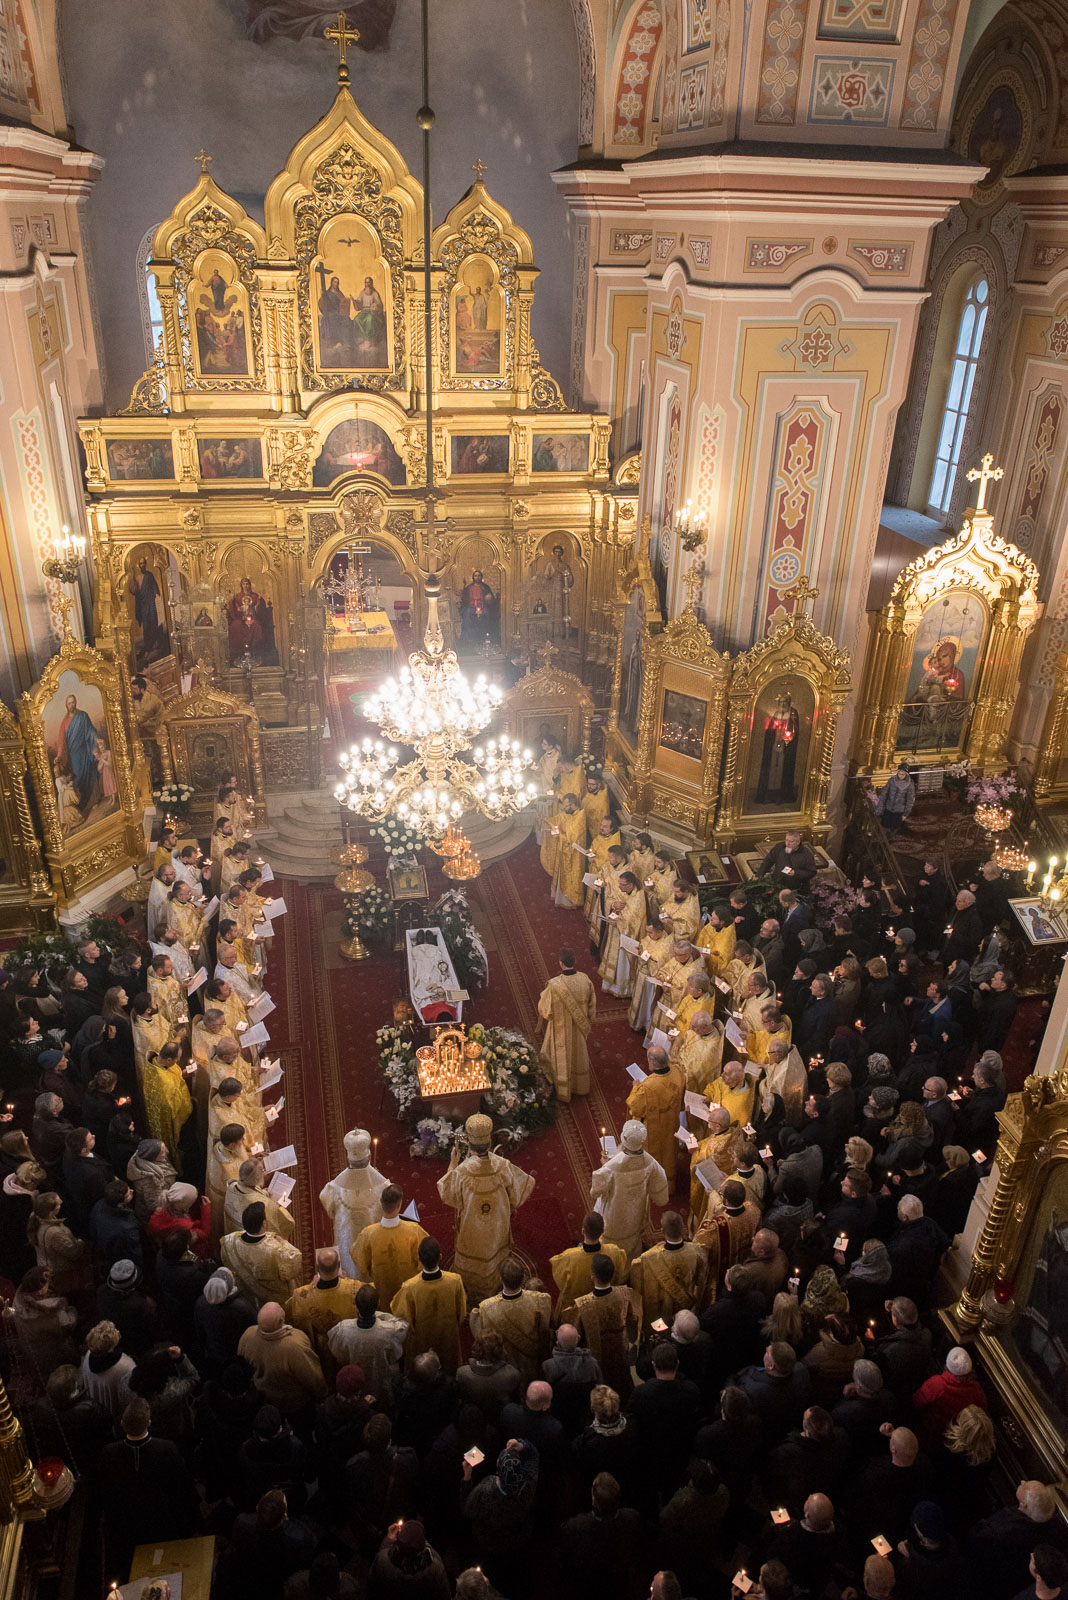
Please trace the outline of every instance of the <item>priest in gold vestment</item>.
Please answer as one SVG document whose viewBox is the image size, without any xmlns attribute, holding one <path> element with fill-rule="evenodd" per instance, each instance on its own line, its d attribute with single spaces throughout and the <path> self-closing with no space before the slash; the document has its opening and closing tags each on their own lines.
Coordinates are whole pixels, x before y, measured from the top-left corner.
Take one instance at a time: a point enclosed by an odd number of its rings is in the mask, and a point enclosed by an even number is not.
<svg viewBox="0 0 1068 1600">
<path fill-rule="evenodd" d="M 265 1210 L 265 1221 L 268 1231 L 276 1233 L 288 1243 L 292 1243 L 295 1229 L 294 1219 L 288 1209 L 275 1200 L 266 1187 L 266 1176 L 261 1157 L 251 1157 L 241 1164 L 236 1177 L 227 1184 L 224 1200 L 222 1233 L 240 1231 L 244 1209 L 255 1202 L 261 1203 Z"/>
<path fill-rule="evenodd" d="M 708 1084 L 702 1091 L 713 1104 L 721 1105 L 729 1111 L 732 1124 L 743 1129 L 752 1122 L 756 1092 L 753 1082 L 747 1077 L 744 1063 L 734 1060 L 722 1064 L 720 1075 Z"/>
<path fill-rule="evenodd" d="M 660 997 L 653 1015 L 653 1026 L 667 1032 L 674 1024 L 678 1009 L 685 995 L 689 979 L 696 974 L 703 974 L 704 970 L 701 958 L 693 954 L 688 941 L 673 941 L 670 958 L 661 965 L 658 975 L 659 993 Z"/>
<path fill-rule="evenodd" d="M 501 1263 L 511 1254 L 511 1213 L 526 1201 L 534 1189 L 535 1179 L 502 1156 L 491 1153 L 492 1120 L 479 1112 L 466 1120 L 465 1127 L 470 1153 L 461 1162 L 458 1147 L 454 1145 L 448 1171 L 438 1181 L 438 1191 L 443 1201 L 457 1212 L 454 1264 L 472 1304 L 497 1290 Z"/>
<path fill-rule="evenodd" d="M 558 1099 L 567 1104 L 572 1094 L 587 1095 L 591 1086 L 587 1039 L 596 1018 L 597 1001 L 594 985 L 586 974 L 577 972 L 575 951 L 568 946 L 559 951 L 560 972 L 548 981 L 539 998 L 538 1015 L 547 1022 L 541 1050 L 552 1066 Z"/>
<path fill-rule="evenodd" d="M 254 1201 L 243 1213 L 241 1231 L 225 1235 L 221 1240 L 220 1251 L 222 1263 L 229 1268 L 240 1288 L 244 1290 L 258 1307 L 272 1300 L 283 1306 L 299 1286 L 302 1273 L 301 1251 L 274 1232 L 267 1230 L 264 1205 Z"/>
<path fill-rule="evenodd" d="M 723 1026 L 705 1010 L 694 1014 L 689 1030 L 674 1042 L 671 1053 L 672 1059 L 678 1062 L 684 1072 L 687 1089 L 700 1094 L 704 1094 L 706 1084 L 718 1076 L 721 1068 L 724 1037 Z"/>
<path fill-rule="evenodd" d="M 613 897 L 606 883 L 605 896 L 606 930 L 599 970 L 603 985 L 610 994 L 629 999 L 633 987 L 635 959 L 621 945 L 621 938 L 625 937 L 637 942 L 640 938 L 645 916 L 644 894 L 635 875 L 627 869 L 618 874 L 618 889 Z"/>
<path fill-rule="evenodd" d="M 670 898 L 677 879 L 676 863 L 668 851 L 662 849 L 655 852 L 653 869 L 643 884 L 646 891 L 649 920 L 660 921 L 660 908 Z"/>
<path fill-rule="evenodd" d="M 768 1061 L 758 1090 L 768 1095 L 778 1095 L 783 1101 L 786 1122 L 793 1127 L 799 1127 L 803 1120 L 803 1108 L 808 1092 L 808 1076 L 804 1062 L 797 1049 L 780 1038 L 773 1038 L 768 1047 Z"/>
<path fill-rule="evenodd" d="M 709 1206 L 709 1194 L 695 1172 L 699 1163 L 710 1158 L 724 1175 L 733 1173 L 737 1165 L 737 1146 L 746 1139 L 742 1128 L 732 1123 L 730 1111 L 725 1106 L 711 1105 L 709 1113 L 708 1134 L 690 1154 L 690 1189 L 691 1227 L 695 1227 L 703 1218 Z"/>
<path fill-rule="evenodd" d="M 650 1042 L 653 1015 L 657 1004 L 658 989 L 655 982 L 662 966 L 671 957 L 672 941 L 663 925 L 658 920 L 654 923 L 647 923 L 640 945 L 639 954 L 634 964 L 635 978 L 632 999 L 628 1014 L 628 1021 L 631 1028 L 644 1034 L 646 1045 Z"/>
<path fill-rule="evenodd" d="M 614 847 L 622 848 L 619 830 L 607 815 L 601 821 L 596 830 L 591 829 L 586 873 L 603 880 L 607 869 L 609 850 Z M 592 937 L 599 937 L 601 918 L 601 889 L 594 886 L 586 886 L 583 910 Z"/>
<path fill-rule="evenodd" d="M 704 952 L 707 970 L 710 977 L 722 976 L 733 955 L 736 943 L 736 931 L 730 907 L 727 902 L 718 902 L 713 908 L 708 921 L 697 936 L 696 944 Z"/>
<path fill-rule="evenodd" d="M 467 1302 L 462 1279 L 458 1273 L 443 1271 L 440 1265 L 441 1251 L 437 1240 L 427 1235 L 417 1249 L 422 1271 L 402 1284 L 390 1305 L 391 1314 L 409 1324 L 409 1332 L 405 1347 L 405 1365 L 409 1369 L 417 1357 L 427 1351 L 435 1351 L 446 1373 L 452 1378 L 461 1362 L 461 1328 L 467 1313 Z"/>
<path fill-rule="evenodd" d="M 621 1248 L 604 1237 L 605 1219 L 597 1212 L 590 1212 L 583 1218 L 581 1243 L 550 1257 L 550 1267 L 558 1295 L 553 1314 L 553 1322 L 557 1326 L 571 1321 L 576 1301 L 580 1296 L 592 1292 L 592 1259 L 599 1253 L 607 1254 L 614 1266 L 614 1282 L 625 1283 L 627 1275 L 627 1256 Z"/>
<path fill-rule="evenodd" d="M 665 1240 L 647 1250 L 630 1266 L 629 1285 L 642 1297 L 643 1325 L 647 1330 L 655 1319 L 663 1319 L 669 1326 L 678 1310 L 691 1309 L 700 1298 L 708 1265 L 706 1253 L 692 1241 L 687 1241 L 683 1219 L 677 1212 L 665 1211 L 659 1220 Z"/>
<path fill-rule="evenodd" d="M 702 1300 L 695 1309 L 699 1312 L 716 1299 L 719 1287 L 727 1271 L 747 1256 L 760 1221 L 760 1209 L 747 1198 L 744 1185 L 735 1179 L 728 1179 L 722 1186 L 722 1206 L 713 1214 L 707 1216 L 695 1233 L 695 1241 L 707 1254 L 708 1268 Z"/>
<path fill-rule="evenodd" d="M 561 810 L 556 814 L 554 825 L 558 830 L 557 847 L 551 889 L 554 902 L 557 906 L 579 908 L 583 903 L 584 887 L 582 881 L 587 865 L 586 848 L 588 835 L 586 816 L 575 795 L 570 794 L 564 797 Z"/>
<path fill-rule="evenodd" d="M 644 1081 L 636 1083 L 627 1098 L 627 1110 L 630 1117 L 642 1121 L 647 1129 L 647 1150 L 663 1169 L 670 1192 L 674 1185 L 677 1142 L 675 1137 L 686 1083 L 681 1067 L 670 1062 L 667 1052 L 660 1047 L 654 1046 L 647 1051 L 649 1072 Z"/>
<path fill-rule="evenodd" d="M 470 1313 L 469 1321 L 473 1335 L 477 1338 L 489 1332 L 497 1333 L 503 1341 L 506 1358 L 515 1365 L 525 1385 L 541 1377 L 541 1365 L 550 1352 L 551 1298 L 546 1292 L 524 1287 L 525 1273 L 522 1264 L 511 1256 L 501 1265 L 500 1292 L 482 1300 Z"/>
<path fill-rule="evenodd" d="M 586 816 L 590 837 L 596 836 L 603 821 L 610 820 L 610 795 L 603 778 L 591 776 L 587 778 L 585 789 L 581 799 L 582 808 Z"/>
<path fill-rule="evenodd" d="M 689 885 L 677 879 L 670 895 L 660 907 L 660 917 L 676 939 L 690 943 L 696 940 L 700 923 L 701 913 L 697 894 Z"/>
<path fill-rule="evenodd" d="M 352 1251 L 355 1276 L 364 1281 L 373 1282 L 378 1291 L 381 1305 L 389 1307 L 404 1282 L 419 1272 L 419 1246 L 428 1236 L 419 1223 L 401 1215 L 404 1197 L 399 1186 L 389 1182 L 380 1193 L 381 1216 L 379 1220 L 364 1227 L 355 1240 Z"/>
</svg>

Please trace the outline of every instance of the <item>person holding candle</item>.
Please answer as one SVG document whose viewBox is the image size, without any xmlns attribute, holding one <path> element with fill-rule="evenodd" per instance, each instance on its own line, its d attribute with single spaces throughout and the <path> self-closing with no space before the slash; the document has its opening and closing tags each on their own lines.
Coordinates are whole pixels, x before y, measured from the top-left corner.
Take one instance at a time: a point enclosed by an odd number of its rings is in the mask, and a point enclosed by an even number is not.
<svg viewBox="0 0 1068 1600">
<path fill-rule="evenodd" d="M 566 794 L 555 820 L 559 833 L 551 889 L 554 903 L 561 907 L 578 907 L 582 906 L 584 893 L 582 881 L 586 866 L 585 850 L 587 845 L 588 833 L 586 812 L 582 809 L 577 795 Z"/>
</svg>

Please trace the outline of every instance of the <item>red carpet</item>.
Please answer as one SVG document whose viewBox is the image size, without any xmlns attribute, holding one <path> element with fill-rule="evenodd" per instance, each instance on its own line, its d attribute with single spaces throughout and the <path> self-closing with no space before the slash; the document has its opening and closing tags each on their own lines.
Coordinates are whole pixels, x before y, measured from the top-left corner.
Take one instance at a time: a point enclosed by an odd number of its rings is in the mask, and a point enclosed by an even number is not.
<svg viewBox="0 0 1068 1600">
<path fill-rule="evenodd" d="M 395 1105 L 378 1071 L 374 1031 L 390 1021 L 392 1000 L 407 995 L 404 955 L 387 950 L 355 965 L 338 955 L 342 895 L 329 885 L 300 886 L 288 880 L 282 885 L 288 908 L 270 956 L 269 983 L 278 1008 L 271 1017 L 272 1050 L 280 1049 L 285 1070 L 284 1138 L 295 1143 L 301 1159 L 294 1209 L 304 1249 L 330 1241 L 330 1228 L 316 1198 L 323 1184 L 344 1166 L 343 1133 L 360 1125 L 379 1138 L 376 1166 L 416 1200 L 422 1222 L 452 1252 L 452 1211 L 439 1200 L 435 1184 L 445 1164 L 410 1155 L 410 1125 L 396 1121 Z M 623 1002 L 599 993 L 600 1015 L 590 1040 L 594 1075 L 592 1094 L 557 1108 L 556 1123 L 521 1146 L 515 1160 L 537 1177 L 535 1194 L 516 1216 L 514 1233 L 518 1252 L 541 1277 L 547 1276 L 549 1256 L 578 1237 L 602 1126 L 618 1136 L 630 1083 L 624 1067 L 641 1056 L 641 1038 L 630 1031 Z M 534 1038 L 537 997 L 555 965 L 555 951 L 565 942 L 576 946 L 581 967 L 593 973 L 582 914 L 554 908 L 533 838 L 510 858 L 490 866 L 470 888 L 470 901 L 490 958 L 490 985 L 465 1006 L 465 1020 L 514 1026 Z M 433 853 L 423 851 L 434 897 L 446 887 Z M 384 856 L 369 862 L 379 884 L 385 881 Z"/>
</svg>

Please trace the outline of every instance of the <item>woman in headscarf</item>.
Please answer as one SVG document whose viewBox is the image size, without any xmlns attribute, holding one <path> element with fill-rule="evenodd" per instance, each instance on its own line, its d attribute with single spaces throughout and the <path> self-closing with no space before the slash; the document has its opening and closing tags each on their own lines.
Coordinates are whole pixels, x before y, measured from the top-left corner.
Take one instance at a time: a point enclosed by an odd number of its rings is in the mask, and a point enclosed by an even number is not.
<svg viewBox="0 0 1068 1600">
<path fill-rule="evenodd" d="M 900 1104 L 896 1115 L 886 1128 L 883 1138 L 883 1149 L 876 1158 L 876 1166 L 879 1177 L 884 1177 L 899 1164 L 901 1148 L 907 1142 L 916 1141 L 926 1153 L 933 1141 L 934 1131 L 924 1112 L 923 1106 L 914 1101 L 905 1101 Z"/>
<path fill-rule="evenodd" d="M 850 1308 L 848 1296 L 840 1288 L 834 1269 L 828 1265 L 818 1265 L 809 1278 L 801 1305 L 802 1322 L 805 1337 L 810 1340 L 816 1339 L 828 1316 L 846 1314 Z"/>
<path fill-rule="evenodd" d="M 527 1440 L 511 1440 L 498 1456 L 495 1472 L 474 1483 L 471 1463 L 464 1461 L 460 1497 L 462 1514 L 471 1521 L 473 1537 L 480 1564 L 492 1563 L 491 1575 L 503 1592 L 511 1592 L 505 1578 L 504 1555 L 520 1562 L 532 1537 L 539 1464 L 538 1451 Z"/>
<path fill-rule="evenodd" d="M 854 1261 L 850 1271 L 842 1281 L 842 1290 L 848 1295 L 849 1303 L 860 1326 L 870 1326 L 882 1313 L 892 1269 L 890 1259 L 885 1245 L 880 1239 L 870 1238 L 864 1242 L 860 1255 Z"/>
<path fill-rule="evenodd" d="M 134 1192 L 134 1210 L 140 1224 L 145 1227 L 153 1213 L 162 1208 L 168 1190 L 177 1178 L 177 1172 L 169 1157 L 169 1150 L 165 1142 L 157 1137 L 141 1140 L 126 1167 L 126 1177 Z"/>
<path fill-rule="evenodd" d="M 969 1152 L 959 1145 L 951 1144 L 943 1147 L 942 1154 L 946 1169 L 941 1175 L 933 1198 L 926 1211 L 945 1231 L 950 1238 L 963 1231 L 980 1176 L 979 1167 L 972 1160 Z"/>
<path fill-rule="evenodd" d="M 235 1361 L 238 1342 L 245 1329 L 256 1323 L 257 1307 L 239 1291 L 233 1273 L 226 1267 L 218 1267 L 208 1279 L 194 1308 L 194 1320 L 201 1356 L 200 1367 L 206 1377 L 225 1373 L 227 1366 Z"/>
<path fill-rule="evenodd" d="M 12 1315 L 27 1363 L 43 1382 L 58 1365 L 71 1362 L 75 1354 L 73 1334 L 77 1319 L 76 1311 L 62 1294 L 57 1293 L 49 1269 L 34 1266 L 22 1277 L 12 1303 Z"/>
</svg>

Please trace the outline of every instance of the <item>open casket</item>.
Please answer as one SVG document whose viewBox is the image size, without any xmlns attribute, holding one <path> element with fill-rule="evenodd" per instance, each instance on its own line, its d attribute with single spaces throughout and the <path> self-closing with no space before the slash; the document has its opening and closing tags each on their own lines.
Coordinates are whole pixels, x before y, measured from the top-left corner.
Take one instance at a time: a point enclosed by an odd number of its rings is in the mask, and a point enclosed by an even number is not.
<svg viewBox="0 0 1068 1600">
<path fill-rule="evenodd" d="M 406 930 L 405 943 L 410 996 L 418 1017 L 425 1023 L 462 1021 L 463 1001 L 460 997 L 461 987 L 440 930 L 436 928 L 416 928 Z"/>
</svg>

